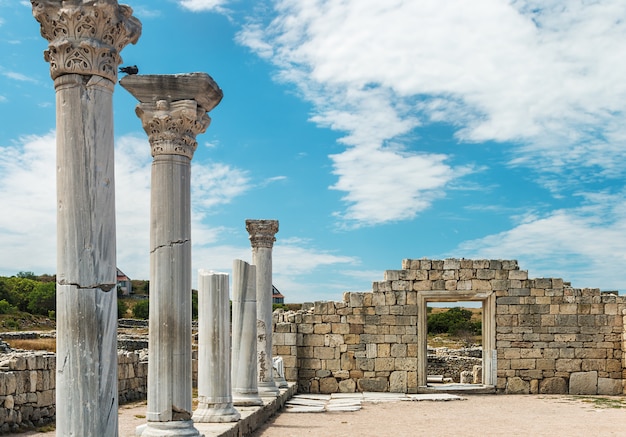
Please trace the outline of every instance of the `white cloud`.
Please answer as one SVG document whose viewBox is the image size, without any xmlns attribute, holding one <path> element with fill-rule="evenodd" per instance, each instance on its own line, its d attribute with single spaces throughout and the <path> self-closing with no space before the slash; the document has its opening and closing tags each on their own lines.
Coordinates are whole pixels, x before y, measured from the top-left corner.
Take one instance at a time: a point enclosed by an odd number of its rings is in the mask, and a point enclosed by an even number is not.
<svg viewBox="0 0 626 437">
<path fill-rule="evenodd" d="M 318 280 L 302 280 L 309 275 L 314 276 L 318 269 L 337 267 L 342 269 L 348 266 L 357 266 L 361 263 L 358 258 L 340 255 L 313 247 L 309 241 L 296 238 L 289 238 L 281 239 L 279 233 L 272 254 L 273 276 L 273 282 L 275 286 L 285 293 L 288 302 L 298 303 L 311 298 L 307 296 L 315 296 L 319 298 L 338 299 L 351 281 L 351 277 L 345 280 L 337 280 L 332 283 L 323 283 Z M 235 245 L 205 244 L 194 235 L 193 240 L 193 271 L 196 276 L 198 269 L 206 269 L 225 272 L 231 274 L 233 260 L 238 259 L 251 263 L 252 253 L 247 233 L 235 230 L 220 229 L 221 239 L 228 235 L 228 240 L 238 240 L 241 244 Z M 197 278 L 194 277 L 192 282 L 196 283 Z M 245 228 L 242 222 L 241 229 Z"/>
<path fill-rule="evenodd" d="M 21 73 L 9 71 L 7 72 L 3 72 L 2 74 L 8 78 L 18 81 L 35 83 L 39 83 L 38 82 L 37 80 L 25 75 Z"/>
<path fill-rule="evenodd" d="M 55 163 L 55 137 L 52 132 L 43 136 L 28 136 L 20 138 L 17 144 L 0 147 L 0 203 L 6 213 L 0 214 L 0 239 L 3 243 L 3 249 L 0 253 L 1 275 L 13 275 L 20 271 L 33 271 L 37 273 L 54 273 L 56 269 L 56 218 Z"/>
<path fill-rule="evenodd" d="M 250 188 L 250 181 L 246 171 L 241 170 L 222 163 L 192 163 L 192 175 L 193 181 L 191 188 L 195 207 L 200 210 L 207 210 L 217 205 L 229 203 L 231 199 L 242 194 Z"/>
<path fill-rule="evenodd" d="M 330 188 L 347 192 L 343 199 L 350 205 L 342 218 L 356 225 L 373 225 L 401 219 L 412 219 L 418 213 L 429 207 L 434 200 L 444 195 L 443 189 L 447 184 L 466 170 L 456 170 L 445 164 L 446 155 L 407 153 L 401 150 L 382 148 L 353 147 L 342 153 L 330 156 L 334 163 L 334 173 L 339 176 L 338 182 Z"/>
<path fill-rule="evenodd" d="M 20 139 L 15 145 L 0 148 L 0 202 L 10 214 L 0 214 L 0 239 L 5 247 L 12 249 L 0 252 L 0 275 L 9 275 L 24 270 L 52 273 L 56 270 L 56 182 L 55 178 L 56 142 L 54 132 L 43 136 L 28 136 Z M 116 139 L 115 171 L 116 175 L 116 226 L 117 230 L 118 266 L 131 277 L 148 279 L 149 275 L 149 235 L 151 155 L 148 141 L 143 137 L 127 135 Z M 193 166 L 192 220 L 193 238 L 204 244 L 215 243 L 222 230 L 210 227 L 203 221 L 208 209 L 228 202 L 235 196 L 241 195 L 248 187 L 248 180 L 240 170 L 219 163 L 205 164 L 198 163 Z"/>
<path fill-rule="evenodd" d="M 190 10 L 194 12 L 205 11 L 221 11 L 228 2 L 228 0 L 180 0 L 179 3 L 183 8 Z"/>
<path fill-rule="evenodd" d="M 401 141 L 402 136 L 425 124 L 441 121 L 456 126 L 458 139 L 469 142 L 494 141 L 516 143 L 510 165 L 524 165 L 544 173 L 540 181 L 558 192 L 560 187 L 592 172 L 595 179 L 620 177 L 624 174 L 626 138 L 626 80 L 626 4 L 620 0 L 603 0 L 591 2 L 485 0 L 479 3 L 455 0 L 443 3 L 437 0 L 380 2 L 373 0 L 276 0 L 274 17 L 269 25 L 255 19 L 239 35 L 237 40 L 278 67 L 277 79 L 293 83 L 315 107 L 314 123 L 347 133 L 340 141 L 357 149 L 364 148 L 382 153 L 388 140 Z M 347 191 L 348 211 L 342 217 L 349 217 L 364 203 L 375 202 L 373 195 L 366 198 L 349 176 L 368 164 L 349 159 L 334 171 L 339 178 L 334 188 Z M 400 210 L 383 220 L 399 220 L 414 215 Z M 445 187 L 443 180 L 429 197 L 436 197 Z M 394 172 L 395 168 L 379 166 L 378 172 Z M 366 156 L 364 152 L 347 150 L 345 154 Z M 394 192 L 378 190 L 380 199 Z M 421 185 L 412 185 L 410 191 L 421 192 Z M 403 142 L 409 150 L 421 147 Z M 412 205 L 409 210 L 420 211 L 421 205 Z"/>
<path fill-rule="evenodd" d="M 2 95 L 0 95 L 0 103 L 8 101 L 7 97 L 6 97 Z"/>
<path fill-rule="evenodd" d="M 531 277 L 561 277 L 567 281 L 571 281 L 574 287 L 599 287 L 605 289 L 624 289 L 623 266 L 626 261 L 626 249 L 623 243 L 623 237 L 626 230 L 626 192 L 615 194 L 586 194 L 584 204 L 576 208 L 556 210 L 547 214 L 529 213 L 521 218 L 518 224 L 510 230 L 475 240 L 465 242 L 448 255 L 458 257 L 501 259 L 519 259 L 521 268 L 528 269 Z"/>
<path fill-rule="evenodd" d="M 138 17 L 141 19 L 149 19 L 159 17 L 161 16 L 161 11 L 157 9 L 154 9 L 150 7 L 140 5 L 138 6 L 132 6 L 134 12 L 134 16 Z"/>
</svg>

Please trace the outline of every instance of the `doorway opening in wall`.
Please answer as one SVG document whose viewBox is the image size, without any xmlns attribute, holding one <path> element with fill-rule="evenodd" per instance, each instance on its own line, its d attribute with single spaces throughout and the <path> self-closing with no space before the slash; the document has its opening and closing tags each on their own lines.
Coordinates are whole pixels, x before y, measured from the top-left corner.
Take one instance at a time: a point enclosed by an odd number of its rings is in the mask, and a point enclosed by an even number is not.
<svg viewBox="0 0 626 437">
<path fill-rule="evenodd" d="M 447 383 L 474 384 L 482 384 L 482 305 L 478 302 L 440 302 L 427 304 L 427 385 L 438 385 Z"/>
<path fill-rule="evenodd" d="M 471 391 L 487 393 L 495 391 L 497 360 L 495 349 L 495 295 L 490 292 L 480 291 L 418 291 L 418 385 L 421 391 Z"/>
</svg>

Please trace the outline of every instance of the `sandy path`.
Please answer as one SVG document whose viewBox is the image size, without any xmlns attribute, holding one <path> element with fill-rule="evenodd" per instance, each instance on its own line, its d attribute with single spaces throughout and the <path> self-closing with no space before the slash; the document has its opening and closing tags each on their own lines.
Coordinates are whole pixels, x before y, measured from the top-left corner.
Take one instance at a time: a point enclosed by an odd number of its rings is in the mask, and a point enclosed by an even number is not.
<svg viewBox="0 0 626 437">
<path fill-rule="evenodd" d="M 462 401 L 437 401 L 364 403 L 362 409 L 356 412 L 320 413 L 279 413 L 255 433 L 253 437 L 290 437 L 313 436 L 319 437 L 392 436 L 551 436 L 586 436 L 626 436 L 626 397 L 602 398 L 623 402 L 622 408 L 599 408 L 585 397 L 557 396 L 471 395 Z M 145 422 L 146 401 L 120 407 L 119 425 L 120 437 L 134 436 L 135 427 Z M 46 433 L 30 432 L 18 435 L 37 437 L 54 437 L 53 431 Z"/>
<path fill-rule="evenodd" d="M 626 408 L 598 408 L 584 399 L 565 396 L 470 395 L 463 401 L 434 402 L 430 401 L 381 403 L 364 403 L 362 410 L 350 413 L 283 413 L 275 416 L 253 435 L 256 437 L 347 436 L 545 436 L 626 436 Z M 626 402 L 625 398 L 616 398 Z"/>
</svg>

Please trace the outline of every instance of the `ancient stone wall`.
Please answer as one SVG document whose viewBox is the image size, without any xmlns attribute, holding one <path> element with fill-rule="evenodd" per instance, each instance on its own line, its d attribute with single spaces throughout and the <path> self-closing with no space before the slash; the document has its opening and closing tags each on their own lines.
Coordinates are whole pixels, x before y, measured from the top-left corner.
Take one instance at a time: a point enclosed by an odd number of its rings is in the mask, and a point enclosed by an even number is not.
<svg viewBox="0 0 626 437">
<path fill-rule="evenodd" d="M 21 429 L 36 426 L 42 426 L 55 420 L 55 394 L 56 354 L 48 352 L 24 352 L 15 351 L 0 355 L 0 433 L 15 432 Z M 147 356 L 146 351 L 118 351 L 118 380 L 119 402 L 123 403 L 139 399 L 145 399 L 147 382 Z"/>
<path fill-rule="evenodd" d="M 426 307 L 429 302 L 477 301 L 483 305 L 483 381 L 502 393 L 555 393 L 620 394 L 624 391 L 622 382 L 624 350 L 622 339 L 624 331 L 626 302 L 623 296 L 601 293 L 599 289 L 576 289 L 559 279 L 551 278 L 529 279 L 526 271 L 520 270 L 516 261 L 451 259 L 443 260 L 407 260 L 403 261 L 401 270 L 386 270 L 384 281 L 374 282 L 372 292 L 344 294 L 343 302 L 318 302 L 301 312 L 275 312 L 274 353 L 283 357 L 287 380 L 299 381 L 299 389 L 304 392 L 373 391 L 416 392 L 426 385 Z"/>
</svg>

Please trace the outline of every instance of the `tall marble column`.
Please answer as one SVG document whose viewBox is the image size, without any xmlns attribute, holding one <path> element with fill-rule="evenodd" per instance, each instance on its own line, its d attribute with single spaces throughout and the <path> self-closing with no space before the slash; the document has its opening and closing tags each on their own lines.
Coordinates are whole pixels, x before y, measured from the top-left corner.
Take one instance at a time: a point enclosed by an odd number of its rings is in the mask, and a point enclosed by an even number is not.
<svg viewBox="0 0 626 437">
<path fill-rule="evenodd" d="M 264 404 L 258 393 L 257 347 L 256 280 L 256 268 L 241 260 L 233 260 L 233 296 L 232 309 L 233 313 L 232 328 L 232 337 L 233 341 L 232 352 L 232 393 L 234 406 L 259 406 Z"/>
<path fill-rule="evenodd" d="M 275 235 L 278 231 L 278 220 L 246 220 L 246 227 L 251 242 L 253 263 L 256 267 L 257 301 L 257 318 L 258 330 L 257 334 L 258 376 L 258 389 L 261 396 L 274 397 L 278 395 L 279 391 L 273 379 L 272 338 L 272 252 L 273 244 L 276 240 Z"/>
<path fill-rule="evenodd" d="M 120 51 L 130 43 L 136 43 L 141 33 L 141 24 L 132 14 L 132 9 L 113 0 L 96 2 L 32 0 L 33 15 L 41 25 L 41 35 L 50 43 L 43 57 L 50 65 L 50 72 L 56 90 L 57 206 L 57 307 L 56 434 L 62 436 L 116 436 L 118 432 L 116 252 L 114 177 L 114 150 L 112 96 L 117 77 L 117 67 L 121 62 Z"/>
<path fill-rule="evenodd" d="M 231 347 L 229 285 L 229 276 L 225 273 L 217 273 L 200 269 L 198 280 L 198 405 L 192 417 L 194 422 L 234 422 L 240 420 L 240 414 L 233 406 L 231 382 Z"/>
<path fill-rule="evenodd" d="M 199 436 L 192 422 L 192 366 L 191 263 L 191 226 L 190 193 L 191 161 L 197 145 L 196 135 L 205 131 L 211 121 L 207 113 L 217 105 L 222 97 L 222 92 L 210 76 L 204 73 L 173 75 L 127 75 L 119 83 L 140 101 L 136 111 L 149 138 L 153 159 L 151 181 L 150 275 L 149 346 L 147 425 L 143 431 L 143 436 Z"/>
</svg>

